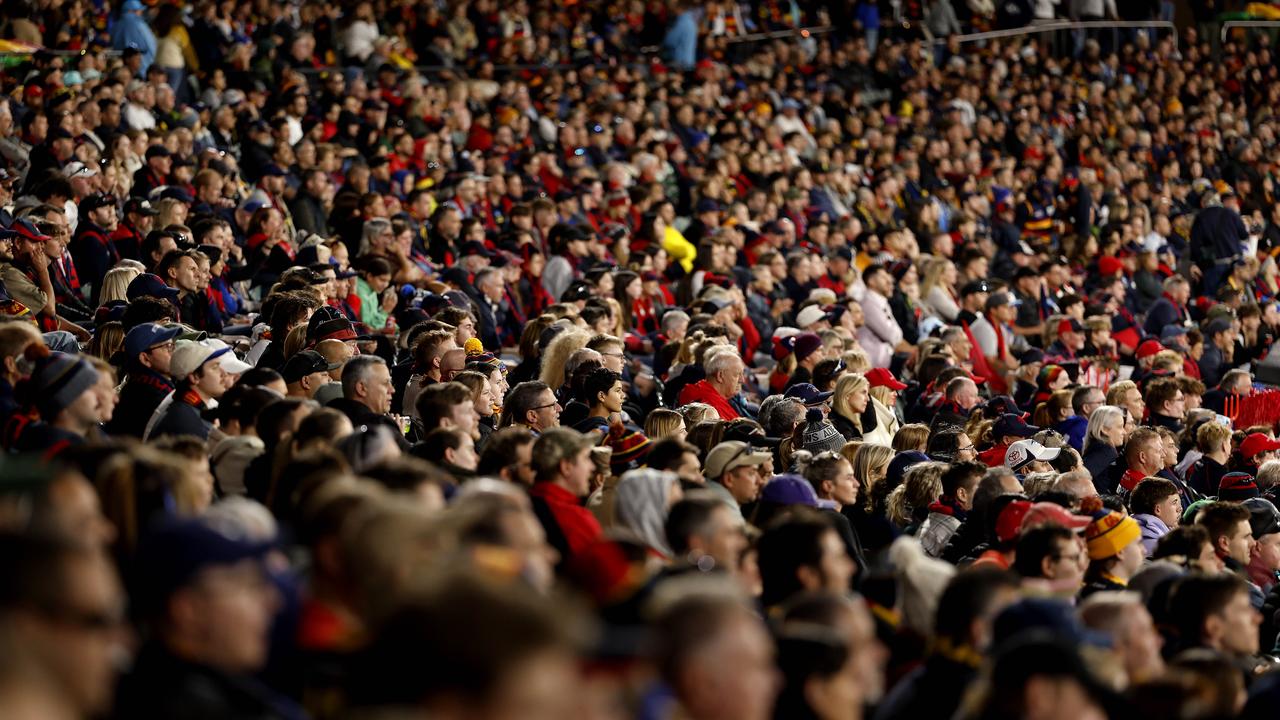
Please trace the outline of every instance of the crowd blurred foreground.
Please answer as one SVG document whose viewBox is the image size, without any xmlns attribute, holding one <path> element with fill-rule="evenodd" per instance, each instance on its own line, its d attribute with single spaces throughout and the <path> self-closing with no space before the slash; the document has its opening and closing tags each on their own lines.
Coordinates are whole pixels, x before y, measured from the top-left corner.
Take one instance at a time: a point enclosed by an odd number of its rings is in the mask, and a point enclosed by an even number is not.
<svg viewBox="0 0 1280 720">
<path fill-rule="evenodd" d="M 1269 32 L 1222 33 L 1223 12 L 1270 13 L 1261 3 L 976 0 L 801 2 L 291 0 L 284 2 L 10 0 L 0 27 L 0 717 L 19 719 L 651 720 L 1265 718 L 1280 717 L 1280 356 L 1271 357 L 1280 328 L 1280 80 Z M 1036 24 L 1115 19 L 1150 23 L 1117 27 Z M 981 33 L 1012 28 L 1027 34 L 980 42 Z"/>
</svg>

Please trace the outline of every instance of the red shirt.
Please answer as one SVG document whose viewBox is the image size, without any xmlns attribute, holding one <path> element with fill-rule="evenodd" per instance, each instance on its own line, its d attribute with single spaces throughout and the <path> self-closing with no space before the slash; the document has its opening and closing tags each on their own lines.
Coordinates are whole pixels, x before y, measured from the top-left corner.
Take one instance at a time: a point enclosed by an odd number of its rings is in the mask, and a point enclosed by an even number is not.
<svg viewBox="0 0 1280 720">
<path fill-rule="evenodd" d="M 726 421 L 738 418 L 738 414 L 726 399 L 705 380 L 685 386 L 678 395 L 678 402 L 681 406 L 694 402 L 701 402 L 712 406 L 720 414 L 720 419 Z"/>
<path fill-rule="evenodd" d="M 1004 465 L 1009 445 L 1002 443 L 978 454 L 978 461 L 983 463 L 989 467 L 998 467 Z"/>
<path fill-rule="evenodd" d="M 580 500 L 569 491 L 560 486 L 550 482 L 541 482 L 534 485 L 529 492 L 531 497 L 544 501 L 566 542 L 570 555 L 578 554 L 603 537 L 602 529 L 594 515 L 581 504 Z"/>
</svg>

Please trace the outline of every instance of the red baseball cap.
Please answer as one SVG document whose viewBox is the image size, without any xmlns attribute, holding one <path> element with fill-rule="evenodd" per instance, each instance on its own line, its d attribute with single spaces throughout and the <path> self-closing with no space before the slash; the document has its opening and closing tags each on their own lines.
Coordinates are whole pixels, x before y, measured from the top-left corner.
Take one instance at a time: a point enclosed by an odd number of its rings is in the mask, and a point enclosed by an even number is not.
<svg viewBox="0 0 1280 720">
<path fill-rule="evenodd" d="M 897 380 L 889 370 L 885 368 L 872 368 L 866 372 L 864 376 L 868 381 L 871 387 L 887 387 L 892 390 L 899 391 L 909 387 L 905 384 Z"/>
<path fill-rule="evenodd" d="M 1164 348 L 1157 340 L 1147 340 L 1140 344 L 1135 353 L 1137 359 L 1142 359 L 1153 356 L 1164 350 Z"/>
<path fill-rule="evenodd" d="M 1025 531 L 1031 528 L 1044 525 L 1057 525 L 1076 531 L 1084 529 L 1092 522 L 1092 518 L 1073 514 L 1061 506 L 1051 502 L 1035 502 L 1024 515 L 1019 531 Z"/>
<path fill-rule="evenodd" d="M 1028 500 L 1013 500 L 1002 509 L 997 520 L 995 531 L 997 540 L 1001 542 L 1010 542 L 1017 538 L 1024 520 L 1034 505 Z"/>
<path fill-rule="evenodd" d="M 1278 450 L 1280 450 L 1280 441 L 1269 437 L 1262 433 L 1252 433 L 1245 437 L 1239 447 L 1239 453 L 1245 458 L 1250 459 L 1260 453 Z"/>
</svg>

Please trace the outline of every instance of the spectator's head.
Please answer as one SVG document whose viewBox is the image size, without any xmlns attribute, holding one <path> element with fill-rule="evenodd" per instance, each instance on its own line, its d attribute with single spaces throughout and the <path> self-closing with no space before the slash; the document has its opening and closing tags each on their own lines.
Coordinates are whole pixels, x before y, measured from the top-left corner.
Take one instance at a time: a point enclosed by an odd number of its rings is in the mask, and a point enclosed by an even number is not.
<svg viewBox="0 0 1280 720">
<path fill-rule="evenodd" d="M 654 469 L 672 472 L 688 487 L 704 485 L 705 481 L 702 471 L 702 464 L 698 450 L 695 446 L 673 437 L 669 437 L 653 442 L 645 459 L 647 466 Z"/>
<path fill-rule="evenodd" d="M 735 350 L 731 348 L 726 348 L 709 354 L 704 364 L 708 383 L 724 398 L 731 398 L 740 392 L 745 366 Z"/>
<path fill-rule="evenodd" d="M 437 426 L 425 435 L 419 447 L 414 447 L 414 453 L 423 458 L 430 458 L 450 469 L 457 469 L 469 473 L 477 471 L 478 459 L 473 439 L 470 434 L 455 427 Z"/>
<path fill-rule="evenodd" d="M 527 381 L 518 384 L 510 390 L 503 404 L 503 410 L 499 424 L 503 427 L 515 425 L 527 427 L 537 432 L 543 432 L 550 428 L 558 427 L 562 408 L 551 388 L 541 381 Z"/>
<path fill-rule="evenodd" d="M 551 428 L 539 435 L 532 448 L 532 460 L 535 472 L 535 483 L 555 483 L 578 497 L 585 497 L 590 491 L 589 482 L 595 467 L 591 457 L 591 449 L 595 444 L 596 438 L 567 428 Z"/>
<path fill-rule="evenodd" d="M 727 489 L 739 505 L 750 503 L 756 499 L 767 478 L 764 469 L 765 464 L 772 462 L 772 454 L 752 447 L 749 443 L 741 441 L 726 441 L 718 444 L 707 453 L 704 465 L 704 473 L 708 482 L 718 483 Z"/>
<path fill-rule="evenodd" d="M 760 600 L 768 607 L 773 607 L 804 591 L 826 591 L 840 593 L 846 590 L 856 569 L 835 529 L 825 517 L 819 514 L 795 511 L 788 517 L 784 517 L 763 532 L 758 545 L 758 562 L 764 590 Z"/>
<path fill-rule="evenodd" d="M 535 593 L 517 592 L 475 572 L 457 571 L 430 580 L 423 589 L 416 589 L 397 601 L 370 641 L 368 659 L 353 675 L 352 705 L 359 708 L 398 708 L 407 712 L 444 716 L 463 706 L 486 716 L 562 717 L 571 712 L 577 674 L 572 616 Z"/>
<path fill-rule="evenodd" d="M 343 368 L 341 381 L 344 399 L 364 406 L 373 413 L 384 414 L 390 411 L 394 388 L 386 361 L 376 355 L 362 355 L 348 360 Z"/>
<path fill-rule="evenodd" d="M 6 580 L 0 593 L 0 629 L 17 644 L 82 717 L 101 714 L 110 710 L 117 669 L 115 660 L 124 649 L 125 598 L 115 568 L 97 546 L 62 534 L 29 530 L 21 534 L 8 532 L 0 534 L 0 564 Z"/>
<path fill-rule="evenodd" d="M 1201 508 L 1195 522 L 1205 528 L 1215 552 L 1222 560 L 1244 565 L 1249 562 L 1255 543 L 1249 521 L 1250 515 L 1248 509 L 1237 503 L 1220 501 L 1211 503 Z"/>
<path fill-rule="evenodd" d="M 517 485 L 529 486 L 534 482 L 534 469 L 532 463 L 532 448 L 535 438 L 534 434 L 525 426 L 512 426 L 499 429 L 490 434 L 483 446 L 476 472 L 481 475 L 495 476 Z"/>
<path fill-rule="evenodd" d="M 1159 518 L 1170 529 L 1179 526 L 1182 510 L 1181 501 L 1177 486 L 1172 482 L 1163 478 L 1151 477 L 1140 481 L 1133 489 L 1130 496 L 1130 511 L 1135 515 L 1145 514 Z"/>
<path fill-rule="evenodd" d="M 272 619 L 281 601 L 263 561 L 271 543 L 240 535 L 233 537 L 209 519 L 173 519 L 163 522 L 144 540 L 139 561 L 148 568 L 144 596 L 144 609 L 154 621 L 158 636 L 168 650 L 183 661 L 212 668 L 230 674 L 255 672 L 266 663 Z M 236 597 L 238 602 L 228 603 L 227 597 Z"/>
<path fill-rule="evenodd" d="M 479 423 L 480 417 L 476 411 L 471 392 L 461 383 L 446 382 L 432 384 L 423 389 L 416 401 L 416 409 L 424 428 L 429 431 L 436 428 L 452 428 L 460 430 L 475 439 L 480 437 Z"/>
<path fill-rule="evenodd" d="M 767 720 L 771 715 L 774 699 L 780 684 L 774 664 L 773 643 L 756 613 L 746 605 L 726 580 L 706 584 L 707 578 L 694 578 L 703 581 L 679 588 L 685 592 L 663 608 L 656 622 L 656 655 L 659 672 L 689 716 L 703 718 L 721 717 L 745 720 Z"/>
<path fill-rule="evenodd" d="M 1207 574 L 1193 573 L 1180 580 L 1173 589 L 1170 599 L 1170 614 L 1175 624 L 1182 642 L 1187 647 L 1206 647 L 1218 651 L 1231 658 L 1246 658 L 1257 654 L 1259 647 L 1258 628 L 1262 618 L 1250 601 L 1247 581 L 1233 574 Z"/>
</svg>

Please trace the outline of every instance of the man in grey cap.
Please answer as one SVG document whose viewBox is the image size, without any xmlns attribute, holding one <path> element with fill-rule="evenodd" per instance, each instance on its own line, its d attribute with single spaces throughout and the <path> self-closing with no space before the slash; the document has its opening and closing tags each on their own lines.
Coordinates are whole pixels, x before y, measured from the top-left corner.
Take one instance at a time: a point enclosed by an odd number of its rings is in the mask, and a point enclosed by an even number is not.
<svg viewBox="0 0 1280 720">
<path fill-rule="evenodd" d="M 754 448 L 744 441 L 725 441 L 715 446 L 707 455 L 704 468 L 708 488 L 718 497 L 741 516 L 741 506 L 755 500 L 771 473 L 772 454 L 766 450 Z"/>
</svg>

